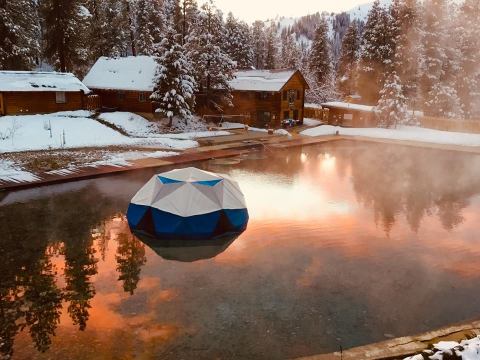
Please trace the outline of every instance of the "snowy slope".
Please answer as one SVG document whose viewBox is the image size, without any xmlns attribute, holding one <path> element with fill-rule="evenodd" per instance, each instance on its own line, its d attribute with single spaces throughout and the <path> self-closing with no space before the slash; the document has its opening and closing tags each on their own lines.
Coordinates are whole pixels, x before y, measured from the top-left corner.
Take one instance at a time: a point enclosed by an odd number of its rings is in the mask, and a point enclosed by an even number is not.
<svg viewBox="0 0 480 360">
<path fill-rule="evenodd" d="M 5 116 L 0 118 L 0 152 L 14 152 L 32 150 L 86 147 L 97 147 L 117 145 L 153 145 L 166 148 L 185 149 L 198 146 L 197 141 L 174 139 L 166 137 L 158 138 L 149 138 L 127 137 L 95 120 L 85 116 L 85 111 L 41 115 Z"/>
<path fill-rule="evenodd" d="M 480 134 L 476 134 L 453 132 L 436 130 L 410 126 L 403 126 L 396 129 L 374 128 L 345 128 L 328 125 L 324 125 L 302 131 L 300 135 L 315 136 L 333 135 L 338 131 L 340 136 L 358 136 L 382 139 L 400 140 L 407 141 L 414 141 L 439 144 L 466 146 L 480 146 Z"/>
<path fill-rule="evenodd" d="M 348 11 L 347 12 L 350 16 L 351 20 L 355 19 L 359 20 L 366 21 L 369 12 L 373 5 L 373 2 L 369 2 L 355 7 Z M 392 2 L 392 0 L 380 0 L 380 4 L 385 7 L 389 7 Z"/>
</svg>

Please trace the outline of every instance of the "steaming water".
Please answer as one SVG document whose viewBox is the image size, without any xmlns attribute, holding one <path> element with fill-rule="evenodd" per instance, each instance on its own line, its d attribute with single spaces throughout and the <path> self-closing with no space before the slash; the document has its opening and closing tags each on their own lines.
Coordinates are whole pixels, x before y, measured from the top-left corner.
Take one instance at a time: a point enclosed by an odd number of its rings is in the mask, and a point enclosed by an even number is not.
<svg viewBox="0 0 480 360">
<path fill-rule="evenodd" d="M 251 219 L 247 231 L 234 241 L 195 248 L 150 248 L 131 235 L 123 217 L 130 198 L 151 176 L 153 172 L 141 172 L 9 194 L 0 203 L 0 251 L 2 258 L 0 265 L 0 348 L 4 354 L 13 353 L 13 359 L 57 358 L 80 359 L 140 358 L 145 359 L 288 358 L 332 351 L 432 329 L 480 316 L 480 156 L 467 154 L 348 142 L 338 142 L 319 146 L 255 153 L 233 162 L 208 162 L 197 165 L 212 171 L 228 172 L 238 180 L 247 198 Z"/>
</svg>

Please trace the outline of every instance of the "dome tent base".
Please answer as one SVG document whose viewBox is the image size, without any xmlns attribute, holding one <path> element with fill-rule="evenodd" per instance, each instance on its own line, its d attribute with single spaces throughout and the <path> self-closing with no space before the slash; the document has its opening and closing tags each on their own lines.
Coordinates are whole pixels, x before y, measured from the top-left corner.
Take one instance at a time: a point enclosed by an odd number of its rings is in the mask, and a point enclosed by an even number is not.
<svg viewBox="0 0 480 360">
<path fill-rule="evenodd" d="M 186 217 L 184 217 L 143 205 L 130 204 L 127 213 L 130 228 L 134 231 L 139 231 L 157 239 L 201 240 L 210 239 L 220 236 L 227 233 L 238 233 L 242 232 L 246 229 L 249 217 L 247 209 L 223 209 L 210 213 Z"/>
</svg>

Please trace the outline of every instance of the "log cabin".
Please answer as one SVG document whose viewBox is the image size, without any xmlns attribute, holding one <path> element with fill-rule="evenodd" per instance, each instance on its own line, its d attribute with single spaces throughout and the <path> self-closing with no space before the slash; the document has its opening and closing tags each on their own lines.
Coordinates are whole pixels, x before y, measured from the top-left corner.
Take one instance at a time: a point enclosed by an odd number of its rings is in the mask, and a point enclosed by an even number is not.
<svg viewBox="0 0 480 360">
<path fill-rule="evenodd" d="M 234 79 L 229 82 L 233 90 L 233 107 L 225 109 L 226 115 L 244 115 L 247 124 L 253 126 L 265 128 L 266 127 L 280 127 L 282 120 L 292 119 L 302 125 L 304 117 L 304 110 L 305 92 L 308 88 L 308 84 L 300 71 L 296 70 L 248 70 L 244 71 L 239 71 L 234 74 Z"/>
<path fill-rule="evenodd" d="M 157 64 L 154 57 L 146 56 L 127 56 L 129 57 L 116 58 L 100 57 L 87 74 L 83 81 L 94 93 L 100 97 L 101 106 L 104 108 L 109 108 L 121 111 L 127 111 L 141 113 L 150 113 L 154 111 L 154 107 L 149 98 L 154 89 L 154 82 L 157 66 Z"/>
<path fill-rule="evenodd" d="M 12 71 L 0 71 L 0 115 L 13 115 L 28 114 L 51 113 L 61 111 L 70 111 L 82 109 L 84 105 L 85 95 L 91 92 L 81 81 L 72 74 L 68 73 L 46 72 Z"/>
<path fill-rule="evenodd" d="M 378 122 L 376 116 L 373 106 L 358 104 L 354 104 L 346 102 L 332 102 L 321 103 L 323 110 L 328 109 L 328 123 L 334 125 L 338 125 L 350 127 L 376 127 Z"/>
<path fill-rule="evenodd" d="M 240 115 L 248 125 L 263 127 L 280 127 L 282 119 L 293 119 L 299 123 L 303 123 L 305 91 L 309 86 L 299 70 L 248 70 L 236 72 L 230 83 L 233 90 L 233 107 L 224 108 L 224 115 Z M 142 113 L 153 113 L 156 107 L 149 99 L 153 91 L 157 64 L 154 57 L 148 56 L 130 56 L 121 58 L 114 58 L 100 57 L 82 81 L 99 97 L 102 107 L 123 111 Z M 212 114 L 198 106 L 196 110 L 199 115 Z M 197 100 L 202 96 L 198 93 Z"/>
</svg>

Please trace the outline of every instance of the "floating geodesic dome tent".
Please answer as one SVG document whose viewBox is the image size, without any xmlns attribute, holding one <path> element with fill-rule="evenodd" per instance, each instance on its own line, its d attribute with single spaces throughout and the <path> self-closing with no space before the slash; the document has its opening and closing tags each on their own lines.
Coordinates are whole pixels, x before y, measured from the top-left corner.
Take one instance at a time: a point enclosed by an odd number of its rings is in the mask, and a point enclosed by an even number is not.
<svg viewBox="0 0 480 360">
<path fill-rule="evenodd" d="M 190 167 L 166 172 L 152 177 L 137 193 L 132 199 L 127 212 L 127 218 L 131 229 L 135 232 L 140 232 L 158 239 L 210 239 L 230 233 L 238 233 L 245 230 L 248 222 L 248 212 L 243 194 L 236 181 L 224 175 L 220 175 Z"/>
</svg>

